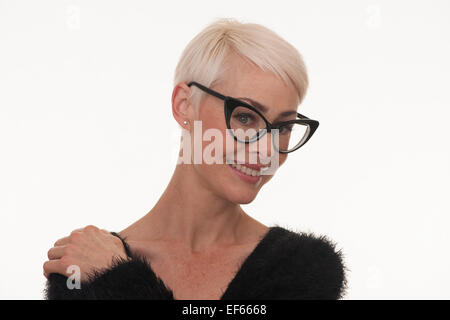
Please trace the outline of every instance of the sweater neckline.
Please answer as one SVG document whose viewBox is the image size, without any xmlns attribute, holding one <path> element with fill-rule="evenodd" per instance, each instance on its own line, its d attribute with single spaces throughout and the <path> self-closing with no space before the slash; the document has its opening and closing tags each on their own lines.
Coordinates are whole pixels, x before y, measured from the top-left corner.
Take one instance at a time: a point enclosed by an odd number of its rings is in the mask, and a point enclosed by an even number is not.
<svg viewBox="0 0 450 320">
<path fill-rule="evenodd" d="M 223 300 L 227 298 L 230 294 L 232 292 L 233 288 L 240 277 L 244 274 L 246 270 L 254 259 L 261 254 L 261 251 L 264 247 L 264 243 L 268 241 L 269 237 L 277 227 L 275 226 L 269 226 L 266 232 L 260 239 L 255 247 L 245 259 L 237 271 L 232 279 L 228 284 L 225 290 L 222 294 L 219 300 Z"/>
<path fill-rule="evenodd" d="M 270 238 L 274 231 L 278 230 L 283 228 L 276 226 L 269 226 L 267 231 L 263 234 L 255 247 L 245 259 L 229 283 L 219 299 L 219 300 L 223 300 L 228 298 L 232 293 L 233 289 L 237 284 L 238 280 L 243 277 L 246 271 L 251 265 L 253 260 L 257 259 L 260 255 L 264 254 L 264 250 L 265 244 Z M 132 256 L 129 246 L 125 239 L 121 238 L 116 232 L 112 232 L 112 234 L 120 238 L 124 245 L 128 256 Z M 171 295 L 173 297 L 173 290 L 158 276 L 156 276 L 160 282 Z M 154 271 L 151 267 L 150 263 L 148 263 L 148 268 L 156 275 Z M 178 299 L 173 298 L 173 301 Z"/>
</svg>

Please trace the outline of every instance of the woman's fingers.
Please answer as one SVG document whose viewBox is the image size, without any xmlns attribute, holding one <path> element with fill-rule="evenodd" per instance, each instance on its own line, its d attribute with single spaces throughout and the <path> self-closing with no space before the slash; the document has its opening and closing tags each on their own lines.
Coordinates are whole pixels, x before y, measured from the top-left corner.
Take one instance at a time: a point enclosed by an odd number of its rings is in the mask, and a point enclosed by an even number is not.
<svg viewBox="0 0 450 320">
<path fill-rule="evenodd" d="M 100 229 L 92 225 L 74 230 L 67 236 L 56 241 L 54 245 L 48 252 L 49 261 L 45 262 L 44 267 L 44 276 L 48 277 L 52 273 L 58 273 L 67 276 L 71 275 L 74 267 L 78 267 L 81 279 L 95 269 L 102 269 L 110 266 L 112 258 L 116 256 L 126 259 L 127 257 L 122 241 L 116 237 L 112 235 L 105 229 Z"/>
<path fill-rule="evenodd" d="M 70 235 L 68 236 L 67 236 L 57 240 L 54 244 L 54 246 L 61 246 L 66 245 L 69 241 L 71 236 Z M 71 234 L 78 233 L 82 232 L 83 228 L 79 228 L 72 231 Z"/>
<path fill-rule="evenodd" d="M 53 247 L 49 250 L 47 255 L 50 261 L 51 260 L 59 259 L 64 255 L 66 246 L 64 245 L 60 246 L 57 246 Z"/>
<path fill-rule="evenodd" d="M 43 266 L 44 271 L 44 275 L 48 276 L 49 274 L 54 273 L 60 273 L 58 274 L 66 275 L 66 269 L 60 261 L 60 259 L 56 259 L 54 260 L 50 260 L 45 262 Z"/>
<path fill-rule="evenodd" d="M 68 243 L 69 239 L 69 236 L 68 236 L 57 240 L 54 244 L 54 246 L 62 246 Z"/>
</svg>

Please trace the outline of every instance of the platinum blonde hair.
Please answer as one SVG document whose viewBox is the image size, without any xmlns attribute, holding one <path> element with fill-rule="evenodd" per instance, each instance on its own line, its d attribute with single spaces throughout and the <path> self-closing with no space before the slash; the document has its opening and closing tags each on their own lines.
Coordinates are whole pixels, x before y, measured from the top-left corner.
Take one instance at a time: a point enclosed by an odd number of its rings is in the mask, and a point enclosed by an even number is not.
<svg viewBox="0 0 450 320">
<path fill-rule="evenodd" d="M 236 55 L 254 64 L 264 71 L 268 71 L 274 74 L 287 85 L 293 84 L 298 93 L 299 101 L 301 103 L 306 93 L 308 85 L 308 78 L 306 68 L 301 55 L 293 46 L 273 31 L 259 24 L 253 23 L 243 23 L 233 18 L 219 18 L 205 28 L 190 41 L 182 53 L 175 70 L 174 86 L 182 82 L 196 81 L 208 87 L 213 87 L 226 79 L 227 72 L 230 68 L 229 59 Z M 190 101 L 196 110 L 206 93 L 201 90 L 191 90 Z"/>
</svg>

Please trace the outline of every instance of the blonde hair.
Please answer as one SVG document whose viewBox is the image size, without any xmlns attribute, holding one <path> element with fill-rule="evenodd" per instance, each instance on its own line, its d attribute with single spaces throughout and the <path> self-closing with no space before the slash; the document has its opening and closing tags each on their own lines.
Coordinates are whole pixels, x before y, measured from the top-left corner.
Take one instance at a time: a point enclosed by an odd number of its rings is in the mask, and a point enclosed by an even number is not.
<svg viewBox="0 0 450 320">
<path fill-rule="evenodd" d="M 247 61 L 252 62 L 264 71 L 268 71 L 274 74 L 287 85 L 293 84 L 298 93 L 299 103 L 304 99 L 308 85 L 308 78 L 305 65 L 301 56 L 297 49 L 273 31 L 261 25 L 253 23 L 242 23 L 233 18 L 219 18 L 209 25 L 190 41 L 184 50 L 176 67 L 174 79 L 174 86 L 182 82 L 196 81 L 203 85 L 211 88 L 226 79 L 226 73 L 229 59 L 236 54 Z M 201 90 L 191 90 L 190 101 L 196 109 L 206 93 Z"/>
</svg>

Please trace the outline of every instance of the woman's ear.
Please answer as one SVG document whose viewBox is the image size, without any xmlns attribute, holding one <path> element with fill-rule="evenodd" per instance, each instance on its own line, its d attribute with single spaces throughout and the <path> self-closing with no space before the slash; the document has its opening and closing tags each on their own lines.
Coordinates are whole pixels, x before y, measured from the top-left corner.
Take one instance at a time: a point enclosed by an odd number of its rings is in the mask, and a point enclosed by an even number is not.
<svg viewBox="0 0 450 320">
<path fill-rule="evenodd" d="M 172 112 L 175 119 L 179 124 L 183 128 L 187 129 L 194 119 L 194 111 L 192 106 L 189 101 L 190 92 L 191 88 L 185 84 L 187 83 L 181 82 L 174 87 L 172 95 Z"/>
</svg>

